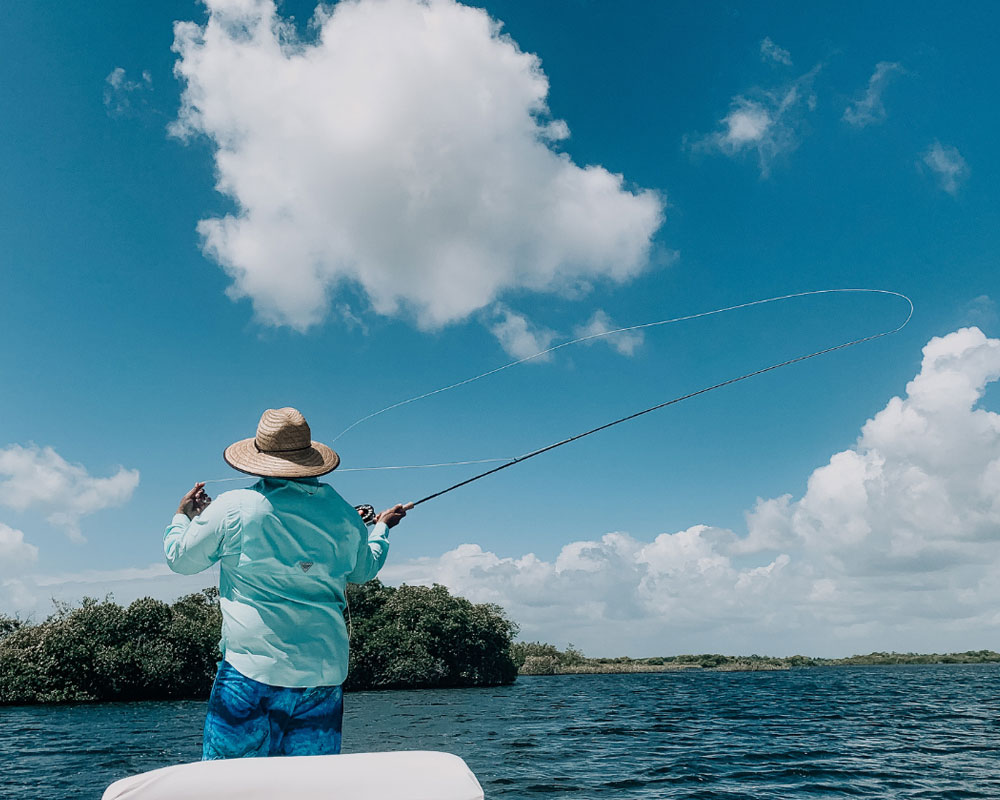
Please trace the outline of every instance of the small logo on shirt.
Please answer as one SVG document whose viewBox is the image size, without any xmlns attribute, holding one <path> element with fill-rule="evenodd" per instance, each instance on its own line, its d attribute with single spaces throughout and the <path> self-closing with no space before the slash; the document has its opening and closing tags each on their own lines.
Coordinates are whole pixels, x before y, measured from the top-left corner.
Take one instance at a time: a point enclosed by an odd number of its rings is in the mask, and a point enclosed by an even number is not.
<svg viewBox="0 0 1000 800">
<path fill-rule="evenodd" d="M 314 564 L 314 562 L 304 561 L 298 563 L 303 572 L 306 573 L 309 571 Z"/>
</svg>

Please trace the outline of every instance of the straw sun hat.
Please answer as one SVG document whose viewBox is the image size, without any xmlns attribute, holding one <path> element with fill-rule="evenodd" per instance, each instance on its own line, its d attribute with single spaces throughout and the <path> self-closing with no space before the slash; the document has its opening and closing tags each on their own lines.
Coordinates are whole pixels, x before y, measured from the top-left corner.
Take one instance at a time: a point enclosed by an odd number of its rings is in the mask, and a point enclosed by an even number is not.
<svg viewBox="0 0 1000 800">
<path fill-rule="evenodd" d="M 301 413 L 293 408 L 267 409 L 261 417 L 255 437 L 241 440 L 229 446 L 224 452 L 224 459 L 231 466 L 239 471 L 258 476 L 286 478 L 315 477 L 328 473 L 336 469 L 340 462 L 339 455 L 329 447 L 321 443 L 312 441 L 310 427 Z"/>
</svg>

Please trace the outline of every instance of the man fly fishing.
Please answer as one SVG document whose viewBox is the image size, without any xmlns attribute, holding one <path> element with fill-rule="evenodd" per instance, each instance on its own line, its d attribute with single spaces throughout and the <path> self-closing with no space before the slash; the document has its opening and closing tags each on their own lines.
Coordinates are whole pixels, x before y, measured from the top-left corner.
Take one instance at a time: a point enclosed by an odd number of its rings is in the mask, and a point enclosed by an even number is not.
<svg viewBox="0 0 1000 800">
<path fill-rule="evenodd" d="M 220 604 L 223 616 L 222 649 L 224 656 L 212 690 L 205 727 L 203 758 L 336 753 L 341 749 L 342 685 L 348 666 L 348 638 L 344 617 L 346 583 L 372 580 L 384 563 L 388 549 L 387 535 L 408 510 L 542 454 L 658 410 L 785 367 L 891 335 L 907 325 L 914 311 L 909 297 L 886 289 L 820 289 L 756 301 L 707 312 L 608 332 L 612 334 L 799 297 L 836 293 L 873 293 L 900 297 L 910 306 L 905 319 L 898 326 L 775 363 L 656 404 L 537 449 L 408 504 L 399 504 L 370 519 L 376 524 L 369 534 L 358 512 L 331 488 L 315 479 L 337 468 L 340 457 L 326 445 L 312 441 L 309 425 L 295 408 L 264 411 L 255 437 L 232 444 L 224 453 L 225 460 L 239 471 L 262 477 L 253 487 L 224 493 L 213 503 L 199 482 L 185 496 L 163 539 L 167 561 L 173 570 L 190 575 L 220 561 Z M 411 398 L 364 417 L 347 429 L 390 409 L 482 379 L 496 370 Z M 595 337 L 589 335 L 558 347 Z"/>
<path fill-rule="evenodd" d="M 266 409 L 254 437 L 239 441 L 226 448 L 223 459 L 235 469 L 262 478 L 250 488 L 225 492 L 212 502 L 199 482 L 185 495 L 163 538 L 167 563 L 174 572 L 193 575 L 218 562 L 223 657 L 212 689 L 204 731 L 203 760 L 256 756 L 336 754 L 340 752 L 343 708 L 342 685 L 348 670 L 348 633 L 344 617 L 347 582 L 363 583 L 374 578 L 388 557 L 388 530 L 398 524 L 413 504 L 398 504 L 378 515 L 370 533 L 356 510 L 329 485 L 316 480 L 339 466 L 339 454 L 312 439 L 308 423 L 296 408 Z"/>
</svg>

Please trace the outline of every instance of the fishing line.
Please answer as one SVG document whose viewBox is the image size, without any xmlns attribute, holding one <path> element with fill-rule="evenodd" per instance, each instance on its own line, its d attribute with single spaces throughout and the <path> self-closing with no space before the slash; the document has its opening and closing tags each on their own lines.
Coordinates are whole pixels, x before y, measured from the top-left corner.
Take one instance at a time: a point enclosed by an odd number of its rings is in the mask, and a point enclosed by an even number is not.
<svg viewBox="0 0 1000 800">
<path fill-rule="evenodd" d="M 508 462 L 513 458 L 492 458 L 412 465 L 371 466 L 367 467 L 341 468 L 337 470 L 338 474 L 349 472 L 399 470 L 418 469 L 427 469 L 478 464 Z M 244 475 L 237 477 L 205 480 L 200 482 L 207 484 L 214 483 L 240 481 L 257 480 L 258 476 Z"/>
<path fill-rule="evenodd" d="M 363 423 L 387 412 L 404 406 L 475 382 L 516 366 L 545 356 L 568 346 L 628 332 L 677 323 L 716 315 L 751 307 L 798 298 L 826 294 L 849 293 L 869 293 L 895 296 L 905 300 L 910 305 L 910 314 L 902 325 L 905 326 L 913 312 L 913 302 L 906 296 L 895 291 L 867 288 L 838 288 L 807 291 L 782 295 L 738 304 L 693 314 L 590 334 L 567 341 L 479 374 L 440 388 L 402 400 L 358 419 L 333 438 L 334 443 L 347 433 Z"/>
<path fill-rule="evenodd" d="M 400 401 L 356 420 L 334 438 L 334 442 L 361 424 L 389 411 L 475 382 L 515 366 L 544 356 L 568 346 L 618 334 L 707 317 L 741 309 L 804 297 L 828 294 L 857 293 L 879 294 L 897 297 L 908 303 L 908 312 L 902 323 L 895 328 L 849 341 L 767 366 L 671 399 L 513 458 L 503 459 L 497 458 L 444 462 L 431 464 L 345 468 L 338 470 L 344 472 L 438 468 L 464 465 L 502 462 L 500 466 L 488 470 L 413 502 L 416 506 L 541 454 L 652 412 L 736 383 L 788 366 L 897 333 L 908 324 L 914 312 L 913 302 L 908 296 L 891 290 L 864 288 L 840 288 L 807 291 L 762 299 L 683 316 L 595 333 L 573 339 L 452 384 Z M 207 480 L 205 484 L 249 480 L 248 476 Z"/>
</svg>

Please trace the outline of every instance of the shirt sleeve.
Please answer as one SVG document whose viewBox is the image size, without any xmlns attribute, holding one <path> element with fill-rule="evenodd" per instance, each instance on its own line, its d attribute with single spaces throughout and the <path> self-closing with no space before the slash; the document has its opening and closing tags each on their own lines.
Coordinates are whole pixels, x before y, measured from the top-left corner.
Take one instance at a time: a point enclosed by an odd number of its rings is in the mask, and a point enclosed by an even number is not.
<svg viewBox="0 0 1000 800">
<path fill-rule="evenodd" d="M 234 514 L 221 503 L 213 502 L 199 515 L 190 521 L 185 514 L 176 514 L 164 534 L 164 551 L 168 565 L 174 572 L 182 574 L 194 574 L 206 569 L 219 560 L 225 535 L 231 528 L 234 522 Z"/>
<path fill-rule="evenodd" d="M 364 583 L 374 578 L 385 562 L 389 550 L 388 533 L 388 528 L 384 522 L 379 522 L 374 527 L 361 541 L 356 566 L 347 577 L 348 582 L 357 584 Z"/>
</svg>

